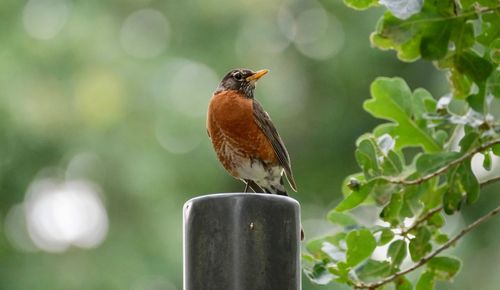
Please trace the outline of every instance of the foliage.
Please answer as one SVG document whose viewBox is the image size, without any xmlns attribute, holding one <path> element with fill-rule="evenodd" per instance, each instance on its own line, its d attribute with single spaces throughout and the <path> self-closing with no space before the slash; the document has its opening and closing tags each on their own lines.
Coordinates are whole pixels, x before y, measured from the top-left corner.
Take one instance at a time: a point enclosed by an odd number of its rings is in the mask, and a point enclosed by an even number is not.
<svg viewBox="0 0 500 290">
<path fill-rule="evenodd" d="M 377 3 L 387 8 L 371 36 L 372 45 L 383 50 L 395 50 L 400 61 L 412 62 L 421 59 L 432 61 L 436 67 L 446 73 L 449 82 L 450 92 L 437 100 L 426 90 L 419 88 L 412 91 L 403 79 L 379 77 L 371 85 L 371 98 L 364 103 L 364 109 L 375 118 L 388 121 L 377 126 L 374 130 L 359 137 L 356 143 L 355 157 L 361 171 L 346 178 L 342 187 L 344 198 L 327 217 L 331 222 L 342 227 L 344 231 L 310 241 L 306 259 L 316 271 L 305 269 L 311 280 L 319 284 L 327 284 L 334 281 L 358 288 L 379 289 L 392 282 L 396 289 L 434 289 L 437 280 L 452 280 L 460 270 L 461 262 L 458 258 L 439 254 L 452 245 L 466 233 L 498 212 L 498 208 L 483 217 L 452 238 L 442 231 L 445 221 L 444 215 L 451 215 L 476 202 L 479 198 L 481 185 L 498 179 L 480 182 L 471 169 L 471 159 L 476 153 L 484 156 L 483 169 L 491 171 L 491 155 L 500 156 L 500 124 L 492 112 L 491 101 L 500 97 L 500 71 L 498 67 L 500 46 L 500 6 L 498 1 L 446 0 L 382 0 Z M 380 222 L 370 225 L 359 223 L 354 214 L 348 213 L 362 206 L 373 207 L 378 211 Z M 376 1 L 344 0 L 349 7 L 364 9 L 377 5 Z M 406 274 L 425 266 L 417 281 L 410 281 Z M 385 254 L 385 259 L 376 259 L 375 252 Z"/>
</svg>

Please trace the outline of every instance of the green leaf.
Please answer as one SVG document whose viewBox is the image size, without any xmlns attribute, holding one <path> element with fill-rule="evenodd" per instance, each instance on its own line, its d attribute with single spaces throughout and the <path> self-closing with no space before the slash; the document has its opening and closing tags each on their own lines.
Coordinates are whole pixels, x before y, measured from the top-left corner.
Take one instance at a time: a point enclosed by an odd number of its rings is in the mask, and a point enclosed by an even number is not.
<svg viewBox="0 0 500 290">
<path fill-rule="evenodd" d="M 347 235 L 347 233 L 345 232 L 339 232 L 335 234 L 325 237 L 325 240 L 339 248 L 341 248 L 341 242 L 344 241 Z"/>
<path fill-rule="evenodd" d="M 402 276 L 393 282 L 395 283 L 396 290 L 411 290 L 413 289 L 413 285 L 412 284 L 406 277 Z"/>
<path fill-rule="evenodd" d="M 425 34 L 422 38 L 420 44 L 420 51 L 422 58 L 429 60 L 436 60 L 440 59 L 444 57 L 448 51 L 449 40 L 451 33 L 451 23 L 447 21 L 443 23 L 436 23 L 432 26 L 428 26 L 426 30 L 425 29 Z"/>
<path fill-rule="evenodd" d="M 380 246 L 382 246 L 390 242 L 394 237 L 394 233 L 391 229 L 387 228 L 385 228 L 381 230 L 380 238 L 378 244 Z"/>
<path fill-rule="evenodd" d="M 325 237 L 318 238 L 311 240 L 306 243 L 306 250 L 313 256 L 317 259 L 323 259 L 332 258 L 334 249 L 337 254 L 341 250 L 343 250 L 340 245 L 347 235 L 348 234 L 344 232 L 340 232 L 333 235 Z"/>
<path fill-rule="evenodd" d="M 401 220 L 400 216 L 400 212 L 403 202 L 403 198 L 401 194 L 392 194 L 391 201 L 384 208 L 380 214 L 380 216 L 384 221 L 388 222 L 393 226 L 395 226 L 399 224 Z"/>
<path fill-rule="evenodd" d="M 441 168 L 449 164 L 449 162 L 456 159 L 462 155 L 457 152 L 441 152 L 443 153 L 425 154 L 421 154 L 416 161 L 416 168 L 419 173 L 423 176 L 432 173 Z"/>
<path fill-rule="evenodd" d="M 364 10 L 376 5 L 377 5 L 378 1 L 376 0 L 344 0 L 345 5 L 354 9 L 360 10 Z"/>
<path fill-rule="evenodd" d="M 456 48 L 456 51 L 460 52 L 468 48 L 472 47 L 475 43 L 474 31 L 474 27 L 471 22 L 467 22 L 467 17 L 466 19 L 451 22 L 452 27 L 452 31 L 451 38 L 455 44 Z"/>
<path fill-rule="evenodd" d="M 340 283 L 348 283 L 349 280 L 350 282 L 349 275 L 349 271 L 352 269 L 344 262 L 339 262 L 337 263 L 329 266 L 329 272 L 337 276 L 339 276 L 334 280 Z"/>
<path fill-rule="evenodd" d="M 412 108 L 413 114 L 416 119 L 423 119 L 425 114 L 434 112 L 436 109 L 437 102 L 428 91 L 422 88 L 418 88 L 413 92 L 412 101 Z"/>
<path fill-rule="evenodd" d="M 480 186 L 478 181 L 472 170 L 471 165 L 471 160 L 467 159 L 460 165 L 457 172 L 460 176 L 460 181 L 467 195 L 467 204 L 471 204 L 477 201 L 480 191 Z"/>
<path fill-rule="evenodd" d="M 415 214 L 419 212 L 422 206 L 422 203 L 420 199 L 421 195 L 423 194 L 426 187 L 428 183 L 424 183 L 416 185 L 408 186 L 405 187 L 403 193 L 403 203 L 399 215 L 400 219 L 409 218 L 415 216 Z"/>
<path fill-rule="evenodd" d="M 450 187 L 448 191 L 444 194 L 443 199 L 443 208 L 446 214 L 450 215 L 454 213 L 455 211 L 459 211 L 461 208 L 464 202 L 464 198 L 463 194 L 461 190 L 456 188 L 457 187 Z"/>
<path fill-rule="evenodd" d="M 447 256 L 438 256 L 440 257 L 435 257 L 430 260 L 427 264 L 428 270 L 434 272 L 437 277 L 445 280 L 449 280 L 455 276 L 459 271 L 461 267 L 461 262 L 458 258 Z"/>
<path fill-rule="evenodd" d="M 490 45 L 490 57 L 492 61 L 498 64 L 500 64 L 500 38 L 496 38 Z"/>
<path fill-rule="evenodd" d="M 435 289 L 435 280 L 434 273 L 426 271 L 422 273 L 418 281 L 415 289 L 418 290 L 431 290 Z"/>
<path fill-rule="evenodd" d="M 306 247 L 307 251 L 317 258 L 321 258 L 325 255 L 324 254 L 321 250 L 322 246 L 325 241 L 325 239 L 323 238 L 316 238 L 318 239 L 309 240 L 306 245 Z"/>
<path fill-rule="evenodd" d="M 421 200 L 422 197 L 430 192 L 434 190 L 434 178 L 425 182 L 418 184 L 404 187 L 404 195 L 405 203 L 407 203 L 411 210 L 411 215 L 405 215 L 405 217 L 412 217 L 418 212 L 413 210 L 419 210 L 422 203 Z M 408 177 L 408 179 L 414 179 L 416 175 L 415 173 Z"/>
<path fill-rule="evenodd" d="M 444 243 L 448 242 L 449 238 L 448 235 L 444 234 L 438 234 L 434 239 L 436 243 L 440 244 L 444 244 Z"/>
<path fill-rule="evenodd" d="M 445 225 L 445 220 L 442 214 L 438 212 L 438 213 L 433 214 L 428 220 L 427 223 L 432 226 L 439 228 Z"/>
<path fill-rule="evenodd" d="M 373 32 L 370 36 L 370 41 L 372 46 L 377 47 L 382 50 L 386 50 L 394 48 L 393 45 L 393 43 L 391 39 L 383 36 L 383 35 L 376 32 Z M 417 52 L 418 56 L 420 55 Z"/>
<path fill-rule="evenodd" d="M 500 69 L 499 71 L 498 69 L 494 71 L 488 79 L 487 83 L 487 87 L 488 89 L 494 97 L 500 99 Z"/>
<path fill-rule="evenodd" d="M 401 46 L 410 41 L 414 40 L 416 35 L 409 30 L 407 26 L 404 25 L 404 21 L 396 17 L 388 11 L 386 11 L 383 16 L 378 22 L 376 28 L 376 32 L 372 33 L 371 37 L 371 41 L 373 45 L 381 49 L 385 50 L 390 49 L 394 49 L 398 50 L 398 55 L 401 50 Z M 420 40 L 418 40 L 416 50 L 409 54 L 414 54 L 416 53 L 419 57 L 418 45 Z M 415 47 L 415 43 L 414 45 L 410 45 L 410 47 Z"/>
<path fill-rule="evenodd" d="M 492 149 L 492 153 L 497 156 L 500 156 L 500 144 L 497 144 L 493 146 Z"/>
<path fill-rule="evenodd" d="M 468 96 L 467 101 L 473 110 L 474 110 L 480 113 L 484 113 L 485 112 L 485 108 L 486 88 L 486 82 L 475 83 L 478 87 L 478 89 L 475 93 Z"/>
<path fill-rule="evenodd" d="M 392 242 L 389 246 L 387 254 L 391 259 L 391 260 L 393 267 L 398 268 L 406 256 L 407 254 L 407 245 L 405 241 L 403 240 L 397 240 Z"/>
<path fill-rule="evenodd" d="M 364 103 L 364 109 L 375 117 L 388 120 L 394 122 L 387 128 L 392 136 L 398 136 L 396 143 L 396 149 L 411 146 L 421 146 L 426 150 L 432 152 L 439 151 L 440 147 L 428 132 L 425 127 L 420 127 L 415 121 L 412 103 L 412 94 L 406 83 L 400 78 L 381 78 L 376 79 L 371 86 L 371 92 L 372 98 Z"/>
<path fill-rule="evenodd" d="M 387 180 L 382 178 L 383 179 L 379 179 L 377 183 L 374 187 L 370 197 L 371 197 L 374 202 L 378 205 L 382 205 L 387 204 L 392 196 L 392 193 L 395 192 L 399 191 L 398 188 L 399 186 L 388 182 Z"/>
<path fill-rule="evenodd" d="M 410 255 L 413 261 L 417 262 L 429 252 L 433 249 L 430 243 L 431 235 L 431 231 L 425 226 L 421 226 L 417 231 L 414 238 L 410 241 L 409 245 L 409 249 Z"/>
<path fill-rule="evenodd" d="M 390 150 L 384 157 L 384 162 L 382 163 L 382 167 L 384 175 L 390 176 L 394 176 L 398 175 L 402 172 L 404 167 L 402 157 L 394 151 Z"/>
<path fill-rule="evenodd" d="M 344 198 L 335 209 L 336 211 L 340 212 L 348 210 L 353 208 L 365 201 L 368 196 L 372 191 L 374 187 L 377 182 L 378 181 L 374 179 L 362 185 L 358 191 L 353 191 L 351 194 Z"/>
<path fill-rule="evenodd" d="M 491 63 L 485 59 L 481 57 L 471 50 L 468 50 L 456 55 L 455 61 L 455 65 L 459 72 L 466 75 L 475 82 L 478 83 L 484 82 L 490 75 L 493 70 L 493 67 Z"/>
<path fill-rule="evenodd" d="M 320 285 L 325 285 L 331 282 L 335 277 L 333 274 L 331 274 L 324 262 L 320 262 L 315 264 L 312 268 L 313 269 L 304 269 L 304 271 L 307 277 L 313 282 Z"/>
<path fill-rule="evenodd" d="M 447 132 L 443 130 L 437 130 L 433 135 L 433 137 L 437 143 L 438 144 L 441 146 L 445 146 L 444 145 L 448 139 L 448 137 L 449 137 Z"/>
<path fill-rule="evenodd" d="M 445 195 L 448 190 L 448 188 L 447 183 L 446 185 L 438 187 L 437 188 L 433 187 L 429 188 L 422 196 L 420 199 L 424 205 L 425 209 L 430 210 L 442 204 L 444 195 Z M 428 182 L 435 182 L 439 179 L 436 177 L 432 179 Z"/>
<path fill-rule="evenodd" d="M 410 62 L 416 61 L 420 56 L 420 45 L 421 37 L 418 35 L 416 35 L 398 47 L 397 52 L 397 56 L 401 61 Z"/>
<path fill-rule="evenodd" d="M 349 266 L 354 266 L 358 264 L 370 256 L 376 247 L 376 243 L 375 239 L 372 234 L 368 229 L 361 229 L 359 230 L 351 231 L 346 238 L 347 249 L 346 256 L 346 261 Z"/>
<path fill-rule="evenodd" d="M 460 181 L 460 177 L 457 173 L 459 167 L 453 167 L 447 174 L 447 178 L 449 186 L 442 186 L 447 189 L 443 197 L 443 207 L 444 211 L 448 214 L 452 214 L 456 211 L 460 209 L 464 201 L 465 192 Z"/>
<path fill-rule="evenodd" d="M 472 84 L 471 80 L 470 80 L 464 75 L 458 71 L 455 67 L 451 67 L 450 69 L 450 73 L 448 77 L 449 81 L 452 85 L 452 89 L 453 97 L 457 99 L 466 99 L 469 95 L 471 90 Z"/>
<path fill-rule="evenodd" d="M 334 224 L 337 224 L 344 227 L 350 227 L 355 226 L 358 224 L 357 222 L 352 215 L 346 213 L 342 213 L 335 210 L 333 210 L 328 213 L 327 218 L 328 220 Z"/>
<path fill-rule="evenodd" d="M 374 278 L 384 277 L 388 276 L 391 272 L 391 267 L 389 261 L 378 261 L 370 259 L 364 263 L 356 269 L 356 274 L 361 280 L 366 281 L 374 280 Z"/>
<path fill-rule="evenodd" d="M 461 0 L 460 2 L 463 6 L 465 8 L 469 8 L 474 5 L 477 5 L 483 8 L 494 8 L 498 6 L 498 1 L 496 0 Z"/>
<path fill-rule="evenodd" d="M 497 10 L 492 13 L 482 15 L 482 19 L 481 28 L 482 34 L 477 37 L 477 41 L 487 47 L 496 39 L 500 37 L 500 30 L 497 28 L 500 27 L 500 11 Z"/>
<path fill-rule="evenodd" d="M 480 137 L 478 133 L 474 131 L 472 131 L 467 133 L 466 133 L 459 143 L 460 147 L 460 151 L 464 153 L 469 151 L 477 145 L 479 141 L 479 137 Z"/>
<path fill-rule="evenodd" d="M 365 174 L 366 178 L 370 178 L 382 174 L 380 167 L 377 155 L 377 145 L 374 140 L 370 136 L 366 137 L 367 136 L 362 136 L 358 141 L 357 148 L 355 152 L 355 156 L 358 163 L 361 168 Z"/>
<path fill-rule="evenodd" d="M 483 168 L 488 171 L 490 171 L 492 167 L 492 161 L 490 152 L 489 150 L 483 153 L 484 158 L 483 163 Z"/>
</svg>

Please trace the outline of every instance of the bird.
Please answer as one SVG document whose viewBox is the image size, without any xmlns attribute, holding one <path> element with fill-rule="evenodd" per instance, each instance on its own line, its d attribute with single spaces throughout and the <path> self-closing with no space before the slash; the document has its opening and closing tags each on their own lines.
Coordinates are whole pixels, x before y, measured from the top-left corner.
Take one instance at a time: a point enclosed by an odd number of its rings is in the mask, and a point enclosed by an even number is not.
<svg viewBox="0 0 500 290">
<path fill-rule="evenodd" d="M 285 176 L 292 190 L 297 191 L 296 183 L 292 172 L 289 154 L 269 115 L 255 98 L 254 93 L 257 81 L 270 70 L 265 69 L 254 71 L 247 69 L 233 69 L 226 74 L 214 92 L 208 106 L 207 121 L 207 131 L 219 160 L 231 176 L 244 182 L 245 186 L 244 193 L 251 189 L 256 192 L 275 194 L 288 196 L 283 180 Z"/>
<path fill-rule="evenodd" d="M 292 171 L 290 157 L 285 145 L 269 115 L 255 98 L 254 93 L 256 82 L 270 70 L 264 69 L 254 71 L 247 69 L 233 69 L 226 74 L 214 92 L 208 106 L 207 121 L 207 132 L 219 160 L 228 173 L 235 178 L 239 179 L 245 183 L 244 193 L 250 189 L 257 193 L 267 193 L 288 196 L 283 179 L 286 178 L 292 190 L 297 191 L 297 187 Z M 300 239 L 304 241 L 304 232 L 301 227 Z"/>
</svg>

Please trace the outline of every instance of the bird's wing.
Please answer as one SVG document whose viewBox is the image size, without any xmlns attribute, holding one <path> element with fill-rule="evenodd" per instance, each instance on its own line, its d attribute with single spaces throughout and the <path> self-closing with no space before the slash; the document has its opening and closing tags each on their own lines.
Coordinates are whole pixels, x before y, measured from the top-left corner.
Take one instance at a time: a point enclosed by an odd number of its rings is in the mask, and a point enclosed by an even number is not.
<svg viewBox="0 0 500 290">
<path fill-rule="evenodd" d="M 283 142 L 271 120 L 268 114 L 256 100 L 253 100 L 253 112 L 254 118 L 257 124 L 266 136 L 271 143 L 278 160 L 279 164 L 284 168 L 286 176 L 290 185 L 294 191 L 298 191 L 296 185 L 291 168 L 291 164 L 289 155 L 285 147 Z"/>
</svg>

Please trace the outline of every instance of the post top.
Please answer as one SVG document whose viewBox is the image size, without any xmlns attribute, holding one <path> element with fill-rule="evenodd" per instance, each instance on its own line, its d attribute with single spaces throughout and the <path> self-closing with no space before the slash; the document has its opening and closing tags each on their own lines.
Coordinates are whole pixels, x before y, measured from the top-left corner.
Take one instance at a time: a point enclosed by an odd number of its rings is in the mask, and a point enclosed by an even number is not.
<svg viewBox="0 0 500 290">
<path fill-rule="evenodd" d="M 195 197 L 190 199 L 184 204 L 184 208 L 185 208 L 192 204 L 197 203 L 202 203 L 206 201 L 223 200 L 260 200 L 268 202 L 277 202 L 284 203 L 292 205 L 296 207 L 300 207 L 299 202 L 291 197 L 278 195 L 265 193 L 216 193 L 214 194 L 209 194 Z"/>
</svg>

